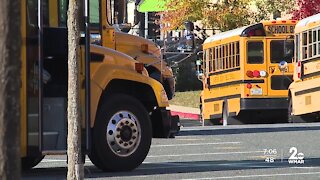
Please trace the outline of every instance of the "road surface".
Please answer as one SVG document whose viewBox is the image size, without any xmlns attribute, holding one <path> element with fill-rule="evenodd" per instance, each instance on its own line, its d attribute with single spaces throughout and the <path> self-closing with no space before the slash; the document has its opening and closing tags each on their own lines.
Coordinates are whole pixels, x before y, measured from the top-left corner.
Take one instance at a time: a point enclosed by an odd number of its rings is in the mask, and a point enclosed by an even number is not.
<svg viewBox="0 0 320 180">
<path fill-rule="evenodd" d="M 131 172 L 111 173 L 102 172 L 93 165 L 88 158 L 86 159 L 85 170 L 85 178 L 88 179 L 154 179 L 158 180 L 179 179 L 197 179 L 201 180 L 212 179 L 299 179 L 320 179 L 320 123 L 306 124 L 283 124 L 261 125 L 253 125 L 202 127 L 196 122 L 190 121 L 185 121 L 181 133 L 174 139 L 153 139 L 151 150 L 142 165 Z M 65 179 L 66 175 L 66 156 L 48 156 L 35 168 L 28 172 L 23 172 L 23 179 Z M 291 155 L 294 160 L 289 164 L 288 159 Z"/>
</svg>

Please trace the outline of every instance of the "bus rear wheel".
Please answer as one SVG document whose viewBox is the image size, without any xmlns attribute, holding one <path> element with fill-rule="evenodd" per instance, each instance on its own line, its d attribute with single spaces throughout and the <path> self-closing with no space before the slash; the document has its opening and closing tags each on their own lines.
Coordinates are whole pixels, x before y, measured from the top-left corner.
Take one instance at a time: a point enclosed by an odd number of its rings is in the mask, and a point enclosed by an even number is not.
<svg viewBox="0 0 320 180">
<path fill-rule="evenodd" d="M 134 169 L 141 164 L 147 155 L 151 146 L 152 130 L 151 122 L 148 114 L 143 105 L 136 99 L 130 96 L 123 94 L 116 94 L 109 96 L 101 102 L 97 115 L 97 118 L 93 130 L 93 148 L 89 156 L 93 163 L 99 168 L 106 171 L 126 171 Z"/>
<path fill-rule="evenodd" d="M 31 169 L 41 162 L 44 157 L 45 156 L 34 156 L 36 157 L 30 156 L 25 157 L 21 158 L 21 166 L 22 170 L 29 170 Z"/>
</svg>

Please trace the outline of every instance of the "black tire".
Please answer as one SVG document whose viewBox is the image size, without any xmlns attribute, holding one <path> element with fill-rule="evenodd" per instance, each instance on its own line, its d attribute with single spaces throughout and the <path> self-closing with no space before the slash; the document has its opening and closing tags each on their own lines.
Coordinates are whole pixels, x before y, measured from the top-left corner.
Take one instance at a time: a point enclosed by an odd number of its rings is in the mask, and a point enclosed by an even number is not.
<svg viewBox="0 0 320 180">
<path fill-rule="evenodd" d="M 288 108 L 288 122 L 291 123 L 303 123 L 307 122 L 301 117 L 297 117 L 299 116 L 292 115 L 292 108 L 293 110 L 292 103 L 292 99 L 293 98 L 289 97 Z"/>
<path fill-rule="evenodd" d="M 45 156 L 29 157 L 28 156 L 26 157 L 21 158 L 21 166 L 22 170 L 29 170 L 31 169 L 41 162 L 44 157 Z"/>
<path fill-rule="evenodd" d="M 92 162 L 99 168 L 105 171 L 126 171 L 131 170 L 139 166 L 147 156 L 151 145 L 152 133 L 152 128 L 149 116 L 144 106 L 135 98 L 124 94 L 114 94 L 103 98 L 99 107 L 95 124 L 93 130 L 93 135 L 92 139 L 93 145 L 92 151 L 89 155 Z"/>
</svg>

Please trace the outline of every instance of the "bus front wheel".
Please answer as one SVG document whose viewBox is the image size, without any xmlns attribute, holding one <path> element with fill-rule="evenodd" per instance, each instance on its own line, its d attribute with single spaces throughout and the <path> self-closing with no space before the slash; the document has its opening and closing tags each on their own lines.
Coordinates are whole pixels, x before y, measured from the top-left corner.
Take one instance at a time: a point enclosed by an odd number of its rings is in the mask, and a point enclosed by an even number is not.
<svg viewBox="0 0 320 180">
<path fill-rule="evenodd" d="M 151 146 L 152 130 L 151 122 L 148 114 L 144 106 L 136 98 L 123 94 L 114 94 L 103 99 L 98 110 L 97 117 L 93 130 L 93 148 L 89 156 L 93 163 L 99 168 L 106 171 L 126 171 L 134 169 L 141 164 L 147 155 Z"/>
</svg>

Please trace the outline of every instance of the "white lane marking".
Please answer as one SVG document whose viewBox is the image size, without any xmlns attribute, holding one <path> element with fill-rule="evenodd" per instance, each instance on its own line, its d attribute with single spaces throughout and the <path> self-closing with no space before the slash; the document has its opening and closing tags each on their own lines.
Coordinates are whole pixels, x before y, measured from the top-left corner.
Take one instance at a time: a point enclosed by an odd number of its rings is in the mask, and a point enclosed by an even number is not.
<svg viewBox="0 0 320 180">
<path fill-rule="evenodd" d="M 65 159 L 44 159 L 40 162 L 46 163 L 55 162 L 67 162 L 67 160 Z M 85 162 L 87 163 L 89 163 L 92 162 L 88 159 L 87 158 Z"/>
<path fill-rule="evenodd" d="M 265 162 L 255 163 L 246 163 L 241 162 L 237 163 L 217 163 L 219 164 L 213 163 L 208 163 L 194 164 L 190 164 L 190 162 L 181 162 L 177 163 L 171 162 L 162 163 L 150 162 L 143 162 L 143 164 L 160 164 L 164 166 L 145 167 L 138 168 L 138 169 L 145 170 L 164 169 L 181 168 L 185 168 L 202 167 L 206 167 L 219 166 L 223 166 L 242 167 L 253 167 L 257 166 L 262 167 L 271 167 L 273 166 L 269 166 L 265 165 L 266 166 L 258 165 L 259 164 L 265 164 Z"/>
<path fill-rule="evenodd" d="M 212 155 L 221 155 L 238 154 L 243 154 L 260 153 L 265 151 L 240 151 L 238 152 L 226 152 L 210 153 L 200 153 L 184 154 L 178 154 L 162 155 L 151 155 L 146 157 L 150 158 L 167 157 L 173 157 L 190 156 L 195 156 Z"/>
<path fill-rule="evenodd" d="M 311 167 L 309 166 L 305 167 L 301 166 L 303 167 L 291 167 L 289 168 L 296 169 L 316 169 L 320 167 Z"/>
<path fill-rule="evenodd" d="M 186 146 L 193 146 L 208 145 L 218 145 L 222 144 L 220 145 L 227 144 L 239 144 L 242 142 L 218 142 L 216 143 L 196 143 L 180 144 L 175 144 L 159 145 L 151 145 L 151 147 L 171 147 Z"/>
<path fill-rule="evenodd" d="M 209 180 L 224 179 L 228 179 L 245 178 L 252 178 L 265 177 L 269 177 L 284 176 L 288 176 L 305 175 L 311 175 L 320 174 L 320 172 L 308 172 L 304 173 L 291 173 L 275 174 L 264 174 L 252 175 L 236 176 L 230 176 L 218 177 L 199 178 L 183 179 L 181 180 Z"/>
</svg>

